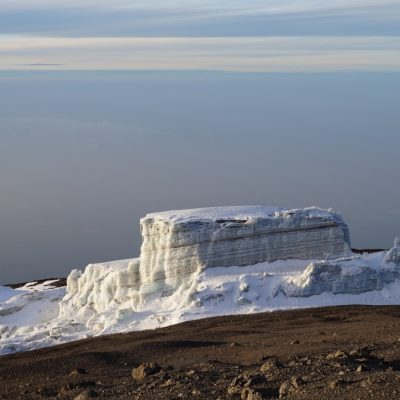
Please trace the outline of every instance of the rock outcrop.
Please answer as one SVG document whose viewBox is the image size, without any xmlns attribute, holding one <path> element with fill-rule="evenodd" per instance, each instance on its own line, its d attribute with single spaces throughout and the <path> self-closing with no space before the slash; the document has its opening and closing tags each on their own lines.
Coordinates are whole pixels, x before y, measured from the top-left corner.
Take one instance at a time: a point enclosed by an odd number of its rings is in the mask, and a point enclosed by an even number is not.
<svg viewBox="0 0 400 400">
<path fill-rule="evenodd" d="M 256 206 L 248 207 L 222 207 L 165 212 L 150 214 L 140 220 L 143 240 L 140 261 L 140 280 L 143 285 L 162 280 L 176 280 L 202 268 L 242 266 L 278 260 L 297 259 L 336 259 L 351 254 L 348 227 L 337 213 L 316 208 L 296 209 L 286 209 Z"/>
</svg>

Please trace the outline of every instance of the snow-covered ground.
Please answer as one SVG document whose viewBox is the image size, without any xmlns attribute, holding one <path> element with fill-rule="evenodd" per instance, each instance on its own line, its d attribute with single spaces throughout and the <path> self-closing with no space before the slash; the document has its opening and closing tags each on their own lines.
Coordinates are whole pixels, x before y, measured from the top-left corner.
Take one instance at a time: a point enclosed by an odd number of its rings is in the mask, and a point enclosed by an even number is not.
<svg viewBox="0 0 400 400">
<path fill-rule="evenodd" d="M 385 252 L 356 256 L 334 261 L 334 274 L 314 273 L 322 265 L 318 259 L 310 266 L 311 261 L 297 260 L 278 261 L 243 267 L 231 267 L 200 269 L 188 277 L 176 288 L 169 287 L 161 282 L 138 289 L 129 286 L 128 277 L 131 266 L 139 263 L 137 259 L 89 265 L 84 272 L 74 270 L 68 279 L 68 289 L 51 287 L 51 281 L 40 284 L 28 284 L 18 289 L 12 289 L 0 286 L 0 354 L 33 349 L 104 334 L 157 328 L 190 320 L 220 315 L 252 313 L 282 309 L 351 304 L 400 304 L 400 282 L 397 278 L 398 267 L 385 261 Z M 330 288 L 340 287 L 348 293 L 337 294 L 328 290 L 312 297 L 307 291 L 311 283 L 319 288 L 328 282 Z M 357 280 L 366 282 L 368 291 L 357 294 L 350 294 Z M 385 269 L 384 284 L 382 290 L 369 290 L 375 286 L 379 287 L 381 277 L 374 273 L 382 270 L 383 265 Z"/>
</svg>

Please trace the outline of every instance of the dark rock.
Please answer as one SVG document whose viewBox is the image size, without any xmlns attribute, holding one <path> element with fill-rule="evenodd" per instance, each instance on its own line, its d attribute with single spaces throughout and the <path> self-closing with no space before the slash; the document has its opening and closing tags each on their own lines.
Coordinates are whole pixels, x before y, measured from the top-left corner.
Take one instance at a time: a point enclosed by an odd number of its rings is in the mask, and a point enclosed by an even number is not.
<svg viewBox="0 0 400 400">
<path fill-rule="evenodd" d="M 290 381 L 287 381 L 282 384 L 281 385 L 279 389 L 279 397 L 280 399 L 284 399 L 287 398 L 290 393 L 294 391 Z"/>
<path fill-rule="evenodd" d="M 332 389 L 334 389 L 344 384 L 344 381 L 340 379 L 336 379 L 338 380 L 331 381 L 329 384 L 329 387 Z"/>
<path fill-rule="evenodd" d="M 77 368 L 73 370 L 72 370 L 69 375 L 72 376 L 74 375 L 87 374 L 86 370 L 82 368 Z"/>
<path fill-rule="evenodd" d="M 265 383 L 266 379 L 264 375 L 257 374 L 250 377 L 246 382 L 244 386 L 246 387 L 250 387 L 261 384 Z"/>
<path fill-rule="evenodd" d="M 326 357 L 327 360 L 336 359 L 347 359 L 348 357 L 346 353 L 342 351 L 338 350 L 338 351 L 328 354 Z"/>
<path fill-rule="evenodd" d="M 249 376 L 245 374 L 242 374 L 237 376 L 237 377 L 233 379 L 228 388 L 228 394 L 231 395 L 237 395 L 241 393 L 243 389 L 243 388 L 248 381 L 249 380 Z"/>
<path fill-rule="evenodd" d="M 271 358 L 263 364 L 260 368 L 260 372 L 264 373 L 265 374 L 273 372 L 275 372 L 279 369 L 282 368 L 282 365 L 279 360 L 275 358 Z"/>
<path fill-rule="evenodd" d="M 303 380 L 299 377 L 292 377 L 290 380 L 286 381 L 280 386 L 279 391 L 279 398 L 281 399 L 286 398 L 292 393 L 296 391 L 300 386 L 304 384 Z"/>
<path fill-rule="evenodd" d="M 364 372 L 368 369 L 363 365 L 359 365 L 356 370 L 356 372 L 360 373 L 363 372 Z"/>
<path fill-rule="evenodd" d="M 152 375 L 156 374 L 162 370 L 162 368 L 156 363 L 144 363 L 132 370 L 132 378 L 138 381 L 142 380 L 151 375 Z"/>
<path fill-rule="evenodd" d="M 98 396 L 97 392 L 92 389 L 91 390 L 87 390 L 82 392 L 75 397 L 74 396 L 74 400 L 85 400 L 97 397 Z"/>
<path fill-rule="evenodd" d="M 249 388 L 244 388 L 241 393 L 241 399 L 244 400 L 263 400 L 264 398 L 260 392 L 256 390 Z"/>
<path fill-rule="evenodd" d="M 298 388 L 304 384 L 304 380 L 300 377 L 292 377 L 291 379 L 291 383 L 294 388 Z"/>
</svg>

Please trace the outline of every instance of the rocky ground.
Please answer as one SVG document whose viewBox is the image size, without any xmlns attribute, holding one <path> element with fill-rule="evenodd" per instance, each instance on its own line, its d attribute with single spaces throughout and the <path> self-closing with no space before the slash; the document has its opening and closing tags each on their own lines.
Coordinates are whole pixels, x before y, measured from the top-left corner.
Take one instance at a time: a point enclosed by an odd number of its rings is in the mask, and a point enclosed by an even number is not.
<svg viewBox="0 0 400 400">
<path fill-rule="evenodd" d="M 87 399 L 91 398 L 118 399 L 245 399 L 249 400 L 268 399 L 400 399 L 400 306 L 387 307 L 347 306 L 268 313 L 246 316 L 223 317 L 190 322 L 157 330 L 100 337 L 41 350 L 0 357 L 0 399 Z"/>
</svg>

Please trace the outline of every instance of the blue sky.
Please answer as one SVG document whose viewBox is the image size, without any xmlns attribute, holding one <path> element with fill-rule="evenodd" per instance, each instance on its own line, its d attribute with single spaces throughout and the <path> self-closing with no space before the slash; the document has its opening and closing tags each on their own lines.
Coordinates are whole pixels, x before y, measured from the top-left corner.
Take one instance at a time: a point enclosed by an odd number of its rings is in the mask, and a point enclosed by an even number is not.
<svg viewBox="0 0 400 400">
<path fill-rule="evenodd" d="M 395 235 L 400 235 L 399 177 L 400 119 L 398 110 L 400 87 L 400 1 L 347 1 L 291 0 L 283 1 L 172 1 L 72 0 L 68 1 L 0 0 L 0 283 L 66 275 L 70 270 L 94 262 L 138 256 L 140 244 L 139 218 L 148 212 L 172 209 L 224 205 L 257 204 L 297 207 L 315 205 L 340 211 L 349 225 L 354 247 L 389 247 Z"/>
</svg>

